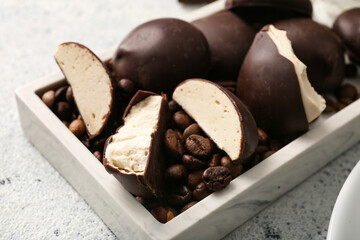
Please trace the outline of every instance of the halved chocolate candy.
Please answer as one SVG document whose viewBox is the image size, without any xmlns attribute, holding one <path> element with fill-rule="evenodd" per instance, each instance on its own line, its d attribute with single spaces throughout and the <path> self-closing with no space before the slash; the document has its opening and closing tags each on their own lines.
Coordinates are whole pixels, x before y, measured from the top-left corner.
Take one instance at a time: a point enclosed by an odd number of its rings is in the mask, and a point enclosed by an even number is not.
<svg viewBox="0 0 360 240">
<path fill-rule="evenodd" d="M 163 18 L 150 21 L 143 24 L 134 29 L 121 43 L 118 48 L 113 59 L 113 68 L 116 75 L 119 79 L 125 78 L 134 81 L 139 88 L 160 93 L 160 92 L 171 93 L 180 82 L 188 78 L 195 77 L 204 77 L 210 67 L 210 51 L 206 40 L 202 32 L 189 23 L 178 19 Z"/>
<path fill-rule="evenodd" d="M 265 25 L 279 20 L 286 19 L 302 17 L 307 17 L 311 18 L 312 14 L 312 4 L 310 0 L 226 0 L 226 8 L 233 11 L 240 17 L 255 27 L 259 29 Z"/>
<path fill-rule="evenodd" d="M 278 30 L 271 25 L 266 27 L 258 33 L 245 59 L 238 78 L 237 87 L 237 95 L 249 108 L 255 119 L 258 126 L 274 137 L 294 137 L 308 130 L 309 123 L 318 117 L 325 108 L 325 100 L 318 94 L 315 91 L 307 79 L 306 67 L 295 55 L 285 31 Z"/>
<path fill-rule="evenodd" d="M 293 49 L 296 55 L 307 67 L 307 71 L 310 82 L 317 91 L 321 93 L 328 92 L 332 92 L 340 86 L 344 78 L 345 67 L 344 52 L 341 45 L 336 36 L 329 28 L 310 19 L 301 18 L 299 19 L 293 19 L 285 20 L 274 23 L 274 26 L 279 29 L 285 30 L 292 44 Z"/>
<path fill-rule="evenodd" d="M 230 11 L 223 11 L 195 21 L 192 24 L 202 31 L 208 42 L 210 48 L 212 63 L 212 67 L 207 78 L 214 81 L 225 80 L 229 80 L 236 81 L 241 65 L 245 56 L 251 45 L 256 33 L 255 29 L 254 29 L 240 18 Z"/>
<path fill-rule="evenodd" d="M 108 172 L 112 174 L 118 179 L 125 189 L 136 196 L 161 198 L 163 190 L 163 182 L 164 160 L 162 142 L 163 136 L 166 130 L 170 115 L 166 96 L 161 96 L 154 93 L 139 90 L 133 97 L 124 113 L 124 125 L 120 127 L 114 135 L 110 136 L 105 145 L 104 150 L 104 158 L 103 163 Z"/>
<path fill-rule="evenodd" d="M 360 8 L 355 8 L 344 12 L 337 18 L 335 22 L 333 27 L 333 31 L 339 36 L 342 41 L 343 45 L 345 46 L 348 51 L 350 58 L 356 62 L 356 63 L 360 64 Z"/>
<path fill-rule="evenodd" d="M 258 137 L 256 124 L 251 114 L 242 102 L 233 94 L 223 87 L 215 83 L 202 79 L 189 79 L 178 85 L 173 94 L 173 98 L 183 109 L 186 113 L 194 119 L 205 133 L 211 138 L 218 148 L 226 152 L 233 162 L 240 163 L 246 161 L 254 152 L 258 143 Z"/>
<path fill-rule="evenodd" d="M 60 44 L 54 55 L 56 61 L 66 78 L 72 89 L 74 99 L 85 125 L 90 138 L 93 138 L 101 133 L 108 121 L 112 109 L 113 101 L 113 89 L 110 77 L 106 67 L 98 57 L 90 50 L 81 44 L 72 42 Z"/>
</svg>

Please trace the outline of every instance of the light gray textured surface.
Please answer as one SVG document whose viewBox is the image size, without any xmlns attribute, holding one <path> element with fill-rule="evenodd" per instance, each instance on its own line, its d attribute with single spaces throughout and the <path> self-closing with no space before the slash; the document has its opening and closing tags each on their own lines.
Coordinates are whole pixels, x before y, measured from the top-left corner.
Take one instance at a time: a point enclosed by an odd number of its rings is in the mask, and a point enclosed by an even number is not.
<svg viewBox="0 0 360 240">
<path fill-rule="evenodd" d="M 60 43 L 67 41 L 77 41 L 89 47 L 96 53 L 100 53 L 119 44 L 120 40 L 136 25 L 151 18 L 167 16 L 180 17 L 195 7 L 185 7 L 174 0 L 134 0 L 130 1 L 120 0 L 98 1 L 30 1 L 20 0 L 16 1 L 2 0 L 0 4 L 0 82 L 2 86 L 0 92 L 0 148 L 2 152 L 0 159 L 0 239 L 117 239 L 85 202 L 26 139 L 19 124 L 13 92 L 18 87 L 35 79 L 58 70 L 52 56 L 53 52 Z M 360 157 L 360 143 L 351 149 L 318 173 L 277 201 L 257 216 L 228 235 L 226 239 L 325 239 L 331 212 L 338 193 L 347 176 Z"/>
</svg>

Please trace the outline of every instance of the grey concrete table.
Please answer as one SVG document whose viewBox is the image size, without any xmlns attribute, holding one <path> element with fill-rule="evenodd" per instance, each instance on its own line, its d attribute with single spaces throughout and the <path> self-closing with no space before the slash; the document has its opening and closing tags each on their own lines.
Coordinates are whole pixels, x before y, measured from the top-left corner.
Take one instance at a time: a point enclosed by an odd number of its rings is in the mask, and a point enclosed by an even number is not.
<svg viewBox="0 0 360 240">
<path fill-rule="evenodd" d="M 86 203 L 26 139 L 20 127 L 14 97 L 14 91 L 17 87 L 58 70 L 52 56 L 53 52 L 60 43 L 68 41 L 80 42 L 92 49 L 96 53 L 100 53 L 119 44 L 120 40 L 135 26 L 151 18 L 164 17 L 178 17 L 200 6 L 185 6 L 174 0 L 134 0 L 130 1 L 120 0 L 94 1 L 0 0 L 0 162 L 0 239 L 117 239 Z M 325 239 L 332 209 L 339 191 L 346 178 L 360 157 L 360 145 L 359 143 L 315 175 L 281 198 L 248 222 L 228 235 L 224 239 Z"/>
</svg>

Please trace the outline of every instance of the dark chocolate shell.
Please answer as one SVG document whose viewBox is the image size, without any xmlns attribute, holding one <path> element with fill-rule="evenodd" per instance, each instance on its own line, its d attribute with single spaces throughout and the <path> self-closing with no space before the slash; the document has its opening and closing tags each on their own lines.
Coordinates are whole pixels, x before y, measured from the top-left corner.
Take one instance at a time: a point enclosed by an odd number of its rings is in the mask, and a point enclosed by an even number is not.
<svg viewBox="0 0 360 240">
<path fill-rule="evenodd" d="M 209 70 L 211 61 L 210 56 L 210 52 L 207 41 L 201 31 L 189 23 L 178 19 L 165 18 L 150 21 L 143 24 L 134 29 L 120 44 L 113 58 L 113 68 L 117 78 L 120 79 L 125 78 L 134 81 L 140 89 L 157 92 L 171 93 L 180 82 L 188 78 L 195 77 L 204 77 Z"/>
<path fill-rule="evenodd" d="M 356 62 L 356 63 L 360 64 L 360 8 L 355 8 L 344 12 L 337 18 L 335 22 L 333 27 L 333 31 L 339 36 L 343 44 L 349 53 L 350 58 Z"/>
<path fill-rule="evenodd" d="M 208 42 L 210 49 L 212 62 L 212 66 L 207 78 L 208 79 L 214 81 L 220 81 L 229 80 L 236 81 L 241 65 L 245 56 L 251 45 L 257 31 L 233 13 L 229 11 L 222 11 L 220 12 L 192 22 L 192 24 L 202 31 Z"/>
<path fill-rule="evenodd" d="M 249 109 L 254 117 L 258 127 L 266 131 L 270 136 L 277 137 L 290 137 L 297 136 L 307 131 L 309 126 L 303 104 L 297 75 L 293 63 L 279 53 L 277 47 L 265 30 L 257 34 L 253 43 L 245 59 L 240 72 L 237 84 L 237 95 Z"/>
</svg>

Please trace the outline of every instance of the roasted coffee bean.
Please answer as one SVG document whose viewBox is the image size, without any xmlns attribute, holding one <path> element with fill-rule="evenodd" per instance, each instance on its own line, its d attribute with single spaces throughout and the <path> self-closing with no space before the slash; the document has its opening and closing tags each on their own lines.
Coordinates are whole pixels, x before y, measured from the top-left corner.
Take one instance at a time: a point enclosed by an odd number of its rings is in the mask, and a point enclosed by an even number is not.
<svg viewBox="0 0 360 240">
<path fill-rule="evenodd" d="M 55 101 L 58 102 L 67 100 L 65 98 L 66 91 L 68 87 L 69 86 L 65 86 L 58 88 L 55 92 Z"/>
<path fill-rule="evenodd" d="M 192 135 L 191 135 L 186 139 L 185 144 L 186 149 L 193 155 L 196 157 L 203 158 L 209 157 L 211 155 L 213 146 L 212 141 L 211 143 L 210 139 L 203 137 L 199 135 L 194 134 Z"/>
<path fill-rule="evenodd" d="M 183 111 L 179 111 L 174 113 L 173 118 L 174 123 L 183 131 L 189 126 L 193 123 L 193 122 L 189 116 L 184 112 Z"/>
<path fill-rule="evenodd" d="M 335 102 L 330 98 L 326 96 L 323 96 L 326 102 L 326 107 L 324 111 L 326 113 L 331 113 L 336 111 L 337 110 L 336 107 Z"/>
<path fill-rule="evenodd" d="M 344 103 L 340 102 L 336 102 L 335 104 L 337 111 L 339 111 L 345 108 L 346 106 Z"/>
<path fill-rule="evenodd" d="M 67 102 L 72 103 L 74 102 L 73 93 L 71 86 L 69 86 L 66 91 L 65 98 Z"/>
<path fill-rule="evenodd" d="M 55 103 L 55 92 L 52 90 L 45 92 L 42 96 L 42 100 L 45 104 L 47 107 L 52 108 L 53 108 L 53 107 Z"/>
<path fill-rule="evenodd" d="M 135 83 L 132 81 L 128 79 L 122 79 L 118 81 L 118 86 L 119 88 L 123 93 L 130 94 L 134 93 L 136 89 Z"/>
<path fill-rule="evenodd" d="M 65 126 L 68 127 L 69 127 L 70 123 L 67 121 L 64 120 L 62 121 Z"/>
<path fill-rule="evenodd" d="M 350 98 L 354 100 L 356 100 L 358 95 L 357 89 L 353 85 L 349 84 L 343 84 L 338 91 L 338 95 L 339 99 L 344 98 Z"/>
<path fill-rule="evenodd" d="M 162 223 L 166 223 L 167 221 L 167 215 L 168 211 L 163 206 L 159 206 L 154 208 L 150 211 L 154 218 L 158 220 L 158 221 Z"/>
<path fill-rule="evenodd" d="M 93 151 L 93 155 L 101 162 L 102 162 L 102 155 L 100 151 L 95 151 L 94 153 Z"/>
<path fill-rule="evenodd" d="M 267 144 L 268 140 L 268 136 L 262 129 L 258 128 L 258 132 L 259 144 Z"/>
<path fill-rule="evenodd" d="M 270 151 L 268 151 L 262 154 L 262 158 L 261 156 L 262 160 L 263 160 L 269 157 L 277 151 L 272 150 Z"/>
<path fill-rule="evenodd" d="M 326 106 L 326 107 L 324 111 L 326 113 L 332 113 L 338 110 L 337 109 L 335 106 L 327 105 Z"/>
<path fill-rule="evenodd" d="M 356 65 L 354 64 L 346 64 L 345 69 L 345 77 L 348 78 L 355 78 L 357 75 L 358 70 Z"/>
<path fill-rule="evenodd" d="M 58 116 L 61 120 L 67 120 L 71 119 L 72 114 L 72 110 L 70 104 L 66 102 L 58 102 L 56 112 Z"/>
<path fill-rule="evenodd" d="M 84 120 L 80 120 L 76 119 L 72 121 L 69 126 L 69 130 L 77 137 L 81 137 L 85 132 L 85 125 L 83 121 Z"/>
<path fill-rule="evenodd" d="M 92 143 L 91 145 L 93 149 L 100 150 L 102 151 L 104 148 L 105 143 L 107 139 L 108 138 L 103 138 L 99 139 L 93 142 Z"/>
<path fill-rule="evenodd" d="M 192 192 L 191 191 L 187 186 L 182 185 L 178 185 L 176 186 L 172 186 L 168 191 L 167 198 L 168 202 L 171 206 L 175 206 L 178 207 L 183 206 L 190 202 L 192 196 Z"/>
<path fill-rule="evenodd" d="M 200 170 L 193 172 L 188 175 L 187 181 L 187 185 L 190 189 L 194 190 L 196 186 L 202 182 L 203 170 Z"/>
<path fill-rule="evenodd" d="M 349 105 L 354 102 L 354 100 L 350 98 L 341 98 L 340 101 L 341 102 L 346 105 Z"/>
<path fill-rule="evenodd" d="M 178 215 L 178 214 L 175 209 L 174 209 L 170 207 L 165 208 L 167 209 L 167 222 L 174 218 L 174 217 Z"/>
<path fill-rule="evenodd" d="M 182 160 L 182 161 L 186 168 L 190 170 L 191 171 L 193 171 L 205 168 L 206 164 L 202 161 L 190 155 L 183 155 Z"/>
<path fill-rule="evenodd" d="M 201 183 L 197 185 L 193 192 L 193 196 L 195 200 L 200 201 L 211 194 L 213 192 L 211 191 L 207 188 L 205 183 L 203 182 L 201 182 Z"/>
<path fill-rule="evenodd" d="M 224 167 L 228 168 L 230 171 L 232 178 L 233 179 L 237 177 L 241 174 L 243 170 L 243 166 L 240 164 L 236 165 L 232 163 L 234 162 L 227 156 L 225 156 L 221 158 L 221 165 Z"/>
<path fill-rule="evenodd" d="M 208 167 L 214 167 L 219 166 L 221 158 L 220 154 L 213 154 L 209 162 L 208 163 Z"/>
<path fill-rule="evenodd" d="M 194 202 L 191 202 L 186 205 L 181 209 L 181 213 L 182 213 L 187 210 L 199 202 L 195 201 L 192 201 Z"/>
<path fill-rule="evenodd" d="M 81 138 L 80 136 L 80 140 L 86 148 L 90 148 L 90 141 L 88 136 L 87 135 L 86 133 L 85 136 L 84 134 Z"/>
<path fill-rule="evenodd" d="M 166 180 L 176 182 L 176 181 L 178 182 L 182 180 L 186 179 L 186 178 L 188 174 L 187 170 L 185 166 L 181 164 L 174 164 L 166 169 L 164 175 Z"/>
<path fill-rule="evenodd" d="M 144 198 L 139 196 L 136 196 L 136 200 L 142 205 L 145 206 L 146 204 L 146 202 Z"/>
<path fill-rule="evenodd" d="M 198 124 L 196 123 L 194 123 L 190 125 L 184 130 L 183 135 L 184 139 L 186 140 L 190 135 L 195 134 L 199 135 L 201 134 L 201 130 Z"/>
<path fill-rule="evenodd" d="M 270 149 L 276 151 L 282 148 L 283 146 L 283 144 L 279 141 L 275 139 L 271 139 L 269 145 Z"/>
<path fill-rule="evenodd" d="M 270 150 L 268 146 L 262 145 L 258 145 L 258 147 L 256 149 L 256 153 L 262 153 Z"/>
<path fill-rule="evenodd" d="M 182 156 L 185 152 L 185 148 L 184 148 L 182 135 L 180 132 L 170 129 L 168 129 L 165 134 L 165 146 L 169 154 L 177 158 L 181 158 Z"/>
<path fill-rule="evenodd" d="M 164 223 L 168 222 L 169 221 L 174 218 L 177 214 L 176 210 L 170 207 L 158 206 L 156 207 L 151 209 L 151 213 L 159 222 Z"/>
<path fill-rule="evenodd" d="M 170 112 L 173 113 L 174 113 L 180 110 L 180 106 L 178 105 L 176 101 L 172 100 L 171 101 L 170 100 L 168 104 L 169 106 Z"/>
<path fill-rule="evenodd" d="M 205 170 L 203 174 L 203 181 L 205 182 L 206 186 L 209 190 L 216 191 L 222 190 L 223 189 L 229 184 L 232 179 L 230 171 L 228 168 L 222 166 L 219 166 L 215 167 L 210 167 Z"/>
</svg>

